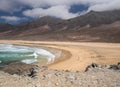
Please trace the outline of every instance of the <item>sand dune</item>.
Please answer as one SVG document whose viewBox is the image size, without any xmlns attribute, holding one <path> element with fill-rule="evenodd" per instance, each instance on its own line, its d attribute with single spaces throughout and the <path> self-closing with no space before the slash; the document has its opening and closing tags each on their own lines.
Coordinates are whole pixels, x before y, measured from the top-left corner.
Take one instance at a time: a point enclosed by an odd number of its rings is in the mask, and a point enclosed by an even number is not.
<svg viewBox="0 0 120 87">
<path fill-rule="evenodd" d="M 14 40 L 0 40 L 0 43 L 2 43 L 22 45 L 34 46 L 38 47 L 40 46 L 45 47 L 49 47 L 54 49 L 58 49 L 62 51 L 62 53 L 61 57 L 56 60 L 55 63 L 54 63 L 47 65 L 48 67 L 52 69 L 67 70 L 75 70 L 84 71 L 86 67 L 92 63 L 95 63 L 105 65 L 114 64 L 118 62 L 120 62 L 120 44 L 110 43 L 104 43 L 82 42 L 59 42 L 55 41 L 51 42 L 45 41 L 30 41 Z"/>
</svg>

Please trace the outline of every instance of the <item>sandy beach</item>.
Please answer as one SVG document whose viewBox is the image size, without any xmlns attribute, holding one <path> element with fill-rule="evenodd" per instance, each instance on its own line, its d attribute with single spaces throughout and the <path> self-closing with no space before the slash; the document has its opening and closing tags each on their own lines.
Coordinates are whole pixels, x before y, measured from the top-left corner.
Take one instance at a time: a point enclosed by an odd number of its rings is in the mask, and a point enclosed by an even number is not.
<svg viewBox="0 0 120 87">
<path fill-rule="evenodd" d="M 114 64 L 120 61 L 120 44 L 112 43 L 104 43 L 82 42 L 60 42 L 52 41 L 54 42 L 42 41 L 30 41 L 14 40 L 0 40 L 0 43 L 13 44 L 20 45 L 24 45 L 38 47 L 46 47 L 44 48 L 48 47 L 48 48 L 60 50 L 62 52 L 60 57 L 56 60 L 55 61 L 55 62 L 48 65 L 47 65 L 50 69 L 65 70 L 82 71 L 84 71 L 86 67 L 92 63 L 96 63 L 98 64 L 105 65 Z"/>
</svg>

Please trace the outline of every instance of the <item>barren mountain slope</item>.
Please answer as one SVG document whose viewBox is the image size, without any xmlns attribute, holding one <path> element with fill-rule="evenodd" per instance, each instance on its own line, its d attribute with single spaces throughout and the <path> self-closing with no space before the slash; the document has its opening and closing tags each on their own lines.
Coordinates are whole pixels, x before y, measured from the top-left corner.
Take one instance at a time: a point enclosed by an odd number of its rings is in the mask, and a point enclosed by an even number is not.
<svg viewBox="0 0 120 87">
<path fill-rule="evenodd" d="M 19 39 L 36 40 L 58 40 L 63 41 L 61 40 L 72 41 L 90 41 L 107 42 L 120 42 L 120 38 L 119 40 L 120 34 L 120 10 L 115 10 L 115 11 L 97 12 L 92 11 L 84 15 L 74 18 L 67 20 L 62 20 L 57 18 L 49 17 L 49 16 L 29 22 L 22 23 L 18 25 L 12 25 L 4 24 L 0 25 L 0 33 L 1 39 Z"/>
</svg>

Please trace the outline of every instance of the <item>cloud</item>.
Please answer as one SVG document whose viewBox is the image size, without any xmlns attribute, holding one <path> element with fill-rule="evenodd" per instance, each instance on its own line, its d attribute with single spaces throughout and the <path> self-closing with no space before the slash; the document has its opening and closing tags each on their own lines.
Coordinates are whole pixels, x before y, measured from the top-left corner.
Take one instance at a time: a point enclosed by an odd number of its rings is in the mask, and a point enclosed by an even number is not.
<svg viewBox="0 0 120 87">
<path fill-rule="evenodd" d="M 78 4 L 81 3 L 81 4 L 85 1 L 83 0 L 19 0 L 19 2 L 25 4 L 34 8 L 38 8 L 39 6 L 39 8 L 48 6 L 52 7 L 50 6 L 56 6 L 59 5 L 57 6 L 61 5 L 65 5 L 69 6 L 74 4 Z"/>
<path fill-rule="evenodd" d="M 80 5 L 78 4 L 87 5 L 88 7 L 87 13 L 88 12 L 92 10 L 97 11 L 102 11 L 115 10 L 120 9 L 120 4 L 119 6 L 120 0 L 0 0 L 0 11 L 11 12 L 21 11 L 21 13 L 24 13 L 22 14 L 28 17 L 34 18 L 46 16 L 53 16 L 65 19 L 73 18 L 74 17 L 79 16 L 80 12 L 76 13 L 72 13 L 69 11 L 71 6 L 74 5 Z M 26 6 L 31 8 L 32 9 L 27 9 L 22 12 L 21 10 L 26 7 Z M 43 9 L 45 8 L 47 7 L 47 9 Z M 83 11 L 85 14 L 86 12 Z M 82 12 L 80 13 L 83 14 Z"/>
<path fill-rule="evenodd" d="M 100 11 L 108 10 L 112 9 L 110 10 L 116 9 L 120 9 L 120 4 L 119 6 L 120 0 L 0 0 L 0 10 L 5 11 L 9 11 L 7 12 L 12 11 L 18 11 L 23 8 L 21 7 L 28 6 L 32 8 L 40 8 L 48 6 L 53 7 L 51 6 L 55 6 L 64 5 L 69 6 L 77 4 L 89 5 L 89 9 Z"/>
<path fill-rule="evenodd" d="M 0 18 L 5 20 L 8 21 L 20 21 L 21 19 L 21 18 L 14 16 L 1 16 Z"/>
<path fill-rule="evenodd" d="M 115 10 L 119 10 L 120 9 L 120 5 L 118 4 L 120 4 L 120 0 L 110 0 L 112 1 L 108 0 L 92 0 L 90 3 L 90 5 L 88 9 L 88 11 L 92 10 L 97 11 L 106 11 Z"/>
<path fill-rule="evenodd" d="M 8 12 L 12 13 L 13 12 L 20 11 L 22 8 L 22 4 L 21 4 L 16 0 L 0 0 L 0 11 Z"/>
<path fill-rule="evenodd" d="M 70 6 L 76 4 L 83 4 L 84 0 L 0 0 L 0 10 L 3 11 L 9 12 L 13 12 L 18 10 L 18 11 L 22 9 L 22 7 L 27 6 L 31 7 L 32 8 L 40 8 L 48 6 L 49 7 L 63 5 Z"/>
<path fill-rule="evenodd" d="M 46 16 L 52 16 L 64 19 L 67 19 L 72 18 L 78 16 L 78 14 L 74 14 L 69 12 L 70 7 L 66 6 L 55 6 L 51 7 L 47 9 L 40 8 L 36 8 L 31 10 L 27 10 L 22 13 L 26 16 L 27 16 L 35 18 Z"/>
</svg>

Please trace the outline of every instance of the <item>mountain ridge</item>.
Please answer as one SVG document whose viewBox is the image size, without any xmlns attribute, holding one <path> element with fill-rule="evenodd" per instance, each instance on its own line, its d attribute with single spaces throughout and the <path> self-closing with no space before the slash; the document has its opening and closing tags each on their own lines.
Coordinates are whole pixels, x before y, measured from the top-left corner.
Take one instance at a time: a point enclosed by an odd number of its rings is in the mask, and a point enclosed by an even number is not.
<svg viewBox="0 0 120 87">
<path fill-rule="evenodd" d="M 91 11 L 88 13 L 84 15 L 78 16 L 78 17 L 66 20 L 58 19 L 60 18 L 55 18 L 48 16 L 42 18 L 29 22 L 22 23 L 18 25 L 8 25 L 4 24 L 0 25 L 0 36 L 4 35 L 5 37 L 0 39 L 24 39 L 29 40 L 35 37 L 36 39 L 33 40 L 59 40 L 76 41 L 90 41 L 107 42 L 120 42 L 120 38 L 119 40 L 120 34 L 120 15 L 120 10 L 115 10 L 113 11 L 109 11 L 99 12 Z"/>
</svg>

